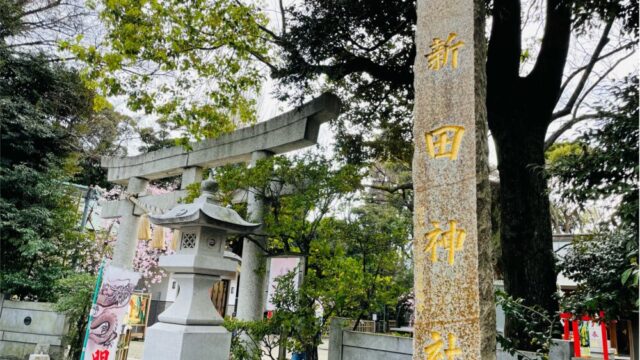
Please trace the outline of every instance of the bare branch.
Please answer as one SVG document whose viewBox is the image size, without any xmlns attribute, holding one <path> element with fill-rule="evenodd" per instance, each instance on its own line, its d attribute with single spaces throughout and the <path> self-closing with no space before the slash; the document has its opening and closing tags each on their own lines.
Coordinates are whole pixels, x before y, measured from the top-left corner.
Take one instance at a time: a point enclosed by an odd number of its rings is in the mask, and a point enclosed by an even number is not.
<svg viewBox="0 0 640 360">
<path fill-rule="evenodd" d="M 409 190 L 413 189 L 413 183 L 411 182 L 407 182 L 409 183 L 405 183 L 394 186 L 387 186 L 377 185 L 371 184 L 373 185 L 367 185 L 367 187 L 378 190 L 387 191 L 385 192 L 393 193 L 397 191 L 404 190 Z"/>
<path fill-rule="evenodd" d="M 34 14 L 51 9 L 60 5 L 61 4 L 61 0 L 57 0 L 38 8 L 24 12 L 20 14 L 20 18 Z"/>
<path fill-rule="evenodd" d="M 563 108 L 552 115 L 551 120 L 552 121 L 560 117 L 570 114 L 580 94 L 584 88 L 589 77 L 602 51 L 608 42 L 609 40 L 608 36 L 613 24 L 613 18 L 607 23 L 598 43 L 581 77 L 579 82 L 570 98 Z"/>
<path fill-rule="evenodd" d="M 619 59 L 606 71 L 585 91 L 580 99 L 576 104 L 573 112 L 575 117 L 580 106 L 585 99 L 598 84 L 603 80 L 622 62 L 628 58 L 636 52 L 630 52 L 623 57 Z"/>
<path fill-rule="evenodd" d="M 576 124 L 582 121 L 590 119 L 594 119 L 599 118 L 599 114 L 586 114 L 580 116 L 574 117 L 570 120 L 565 123 L 558 129 L 549 136 L 546 140 L 544 146 L 545 151 L 549 149 L 557 140 L 560 136 L 571 128 Z"/>
<path fill-rule="evenodd" d="M 281 35 L 285 35 L 286 33 L 286 21 L 284 5 L 282 0 L 279 0 L 279 9 L 280 7 L 282 26 Z"/>
<path fill-rule="evenodd" d="M 625 44 L 618 47 L 599 57 L 596 61 L 600 61 L 613 55 L 619 52 L 630 48 L 638 44 L 637 40 Z M 588 64 L 574 70 L 567 78 L 561 87 L 561 94 L 569 83 L 570 83 L 572 79 L 583 71 L 588 68 Z"/>
<path fill-rule="evenodd" d="M 47 45 L 56 44 L 57 42 L 53 40 L 43 40 L 39 41 L 35 41 L 22 43 L 18 43 L 10 44 L 6 45 L 7 48 L 21 47 L 30 46 L 43 45 Z"/>
<path fill-rule="evenodd" d="M 249 50 L 250 54 L 259 61 L 268 66 L 271 70 L 272 71 L 276 71 L 279 69 L 278 68 L 269 62 L 268 59 L 263 56 L 262 55 L 251 50 Z"/>
</svg>

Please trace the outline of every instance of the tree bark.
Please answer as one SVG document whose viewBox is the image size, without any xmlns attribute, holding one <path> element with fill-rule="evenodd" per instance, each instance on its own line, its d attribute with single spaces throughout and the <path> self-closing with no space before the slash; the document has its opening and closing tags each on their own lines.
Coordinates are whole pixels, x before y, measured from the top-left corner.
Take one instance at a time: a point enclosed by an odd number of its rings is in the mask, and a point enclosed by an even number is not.
<svg viewBox="0 0 640 360">
<path fill-rule="evenodd" d="M 497 149 L 500 178 L 501 246 L 503 255 L 504 279 L 506 293 L 516 298 L 523 298 L 526 305 L 539 305 L 553 315 L 558 311 L 558 304 L 554 297 L 556 290 L 556 280 L 555 261 L 553 253 L 549 201 L 547 190 L 547 181 L 544 170 L 544 140 L 547 126 L 540 125 L 540 118 L 535 115 L 531 115 L 498 122 L 506 126 L 491 126 Z M 522 347 L 526 349 L 529 345 L 521 329 L 512 321 L 508 319 L 505 325 L 505 335 L 513 339 L 521 340 Z"/>
<path fill-rule="evenodd" d="M 519 0 L 495 0 L 493 8 L 493 22 L 488 52 L 487 71 L 487 99 L 488 123 L 496 145 L 500 176 L 501 256 L 506 292 L 511 296 L 524 299 L 525 305 L 538 305 L 553 316 L 557 313 L 555 260 L 553 253 L 549 201 L 547 182 L 544 171 L 544 142 L 547 129 L 552 119 L 552 113 L 561 94 L 562 78 L 570 41 L 571 25 L 571 4 L 560 0 L 547 0 L 544 34 L 534 68 L 525 78 L 519 75 L 521 63 L 521 9 Z M 510 318 L 505 325 L 505 336 L 518 341 L 523 349 L 531 348 L 526 335 Z"/>
<path fill-rule="evenodd" d="M 318 346 L 316 345 L 309 345 L 305 346 L 305 360 L 318 360 Z"/>
</svg>

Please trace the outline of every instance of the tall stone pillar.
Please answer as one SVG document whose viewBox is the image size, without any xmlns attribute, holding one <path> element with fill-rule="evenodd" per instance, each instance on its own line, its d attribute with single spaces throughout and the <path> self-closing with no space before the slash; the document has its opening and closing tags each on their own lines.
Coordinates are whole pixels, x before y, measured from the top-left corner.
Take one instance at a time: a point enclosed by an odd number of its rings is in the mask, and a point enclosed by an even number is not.
<svg viewBox="0 0 640 360">
<path fill-rule="evenodd" d="M 257 320 L 262 319 L 265 303 L 266 290 L 265 275 L 265 254 L 259 246 L 249 239 L 244 239 L 240 280 L 238 288 L 239 293 L 236 317 L 241 320 Z M 254 223 L 263 223 L 263 201 L 257 197 L 250 191 L 248 195 L 247 204 L 247 221 Z M 250 166 L 255 166 L 257 161 L 268 157 L 272 154 L 267 151 L 257 151 L 252 153 Z"/>
<path fill-rule="evenodd" d="M 112 263 L 114 266 L 126 269 L 132 269 L 136 250 L 137 242 L 138 229 L 140 221 L 140 216 L 135 216 L 133 212 L 135 205 L 129 201 L 125 201 L 120 206 L 120 220 Z M 126 191 L 132 194 L 136 194 L 145 191 L 148 184 L 148 180 L 136 177 L 133 177 L 129 179 Z"/>
<path fill-rule="evenodd" d="M 484 97 L 484 84 L 477 84 L 477 80 L 484 81 L 484 64 L 482 45 L 483 33 L 475 34 L 475 29 L 485 30 L 475 22 L 484 20 L 477 16 L 474 0 L 457 0 L 450 2 L 439 0 L 418 0 L 416 38 L 417 53 L 414 66 L 415 80 L 413 181 L 415 193 L 414 220 L 415 317 L 414 334 L 414 359 L 474 360 L 491 358 L 491 351 L 483 353 L 482 346 L 488 347 L 482 333 L 480 313 L 480 287 L 486 287 L 487 279 L 479 270 L 479 263 L 486 264 L 484 251 L 480 262 L 478 249 L 479 223 L 482 236 L 487 234 L 483 219 L 478 219 L 477 210 L 479 204 L 485 215 L 484 202 L 478 202 L 478 189 L 482 189 L 485 183 L 486 170 L 477 163 L 485 161 L 486 140 L 477 145 L 476 137 L 486 136 Z"/>
</svg>

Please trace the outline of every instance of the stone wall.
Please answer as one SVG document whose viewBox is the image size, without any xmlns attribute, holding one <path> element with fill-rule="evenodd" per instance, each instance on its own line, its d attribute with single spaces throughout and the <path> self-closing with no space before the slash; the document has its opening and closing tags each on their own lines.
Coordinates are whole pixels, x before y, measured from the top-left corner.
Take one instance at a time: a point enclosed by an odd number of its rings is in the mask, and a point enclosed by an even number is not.
<svg viewBox="0 0 640 360">
<path fill-rule="evenodd" d="M 573 341 L 557 340 L 553 340 L 553 344 L 550 350 L 549 356 L 549 360 L 568 360 L 577 359 L 573 357 Z M 508 353 L 498 347 L 496 351 L 496 355 L 497 360 L 518 360 L 518 357 L 516 355 L 512 355 Z M 536 357 L 534 353 L 522 352 L 530 359 L 540 360 L 542 358 Z M 613 359 L 613 353 L 611 357 Z"/>
<path fill-rule="evenodd" d="M 331 324 L 329 346 L 329 353 L 328 360 L 411 360 L 413 352 L 412 345 L 414 339 L 407 337 L 402 337 L 352 331 L 344 329 L 344 325 L 349 321 L 345 319 L 334 319 Z"/>
<path fill-rule="evenodd" d="M 52 304 L 32 302 L 3 300 L 2 294 L 0 294 L 0 359 L 26 359 L 34 350 L 37 344 L 50 344 L 49 353 L 54 360 L 62 359 L 63 349 L 63 338 L 69 330 L 69 326 L 66 316 L 55 311 Z"/>
<path fill-rule="evenodd" d="M 349 319 L 335 318 L 331 321 L 329 337 L 329 349 L 328 360 L 411 360 L 413 355 L 412 338 L 351 331 L 344 327 L 349 323 Z M 570 341 L 554 340 L 554 346 L 552 346 L 549 356 L 549 360 L 572 360 L 573 352 L 573 343 Z M 511 355 L 499 348 L 496 349 L 496 356 L 497 360 L 517 360 L 517 356 Z M 538 359 L 532 354 L 526 354 L 532 359 Z"/>
</svg>

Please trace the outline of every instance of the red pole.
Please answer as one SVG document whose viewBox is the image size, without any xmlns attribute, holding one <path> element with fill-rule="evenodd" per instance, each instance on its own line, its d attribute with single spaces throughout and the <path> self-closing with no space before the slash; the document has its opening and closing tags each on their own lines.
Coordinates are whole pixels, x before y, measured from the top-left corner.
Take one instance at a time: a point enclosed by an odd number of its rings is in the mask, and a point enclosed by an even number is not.
<svg viewBox="0 0 640 360">
<path fill-rule="evenodd" d="M 563 340 L 569 340 L 569 323 L 571 315 L 570 313 L 565 312 L 560 314 L 560 317 L 563 323 L 564 332 L 563 333 Z"/>
<path fill-rule="evenodd" d="M 573 331 L 574 349 L 574 353 L 575 357 L 581 357 L 580 343 L 580 339 L 578 327 L 578 320 L 573 320 Z"/>
<path fill-rule="evenodd" d="M 608 337 L 606 324 L 604 320 L 605 316 L 603 311 L 600 311 L 600 316 L 601 324 L 600 322 L 601 327 L 602 339 L 602 344 L 604 355 L 604 360 L 609 360 L 608 346 L 607 339 Z"/>
</svg>

